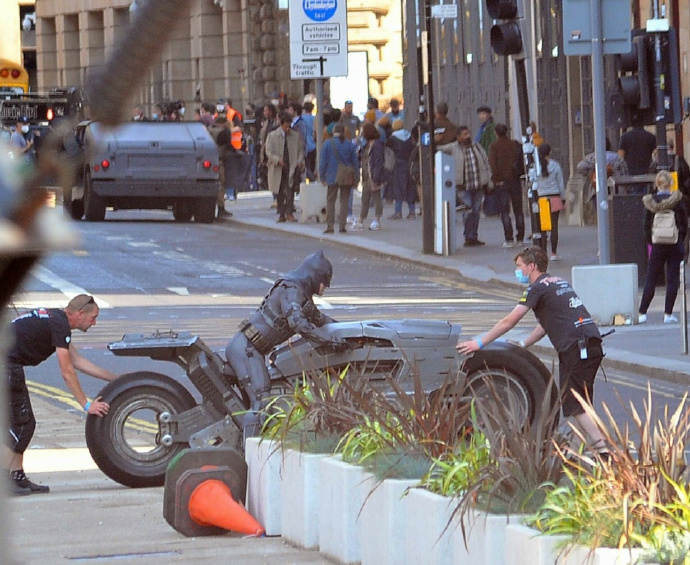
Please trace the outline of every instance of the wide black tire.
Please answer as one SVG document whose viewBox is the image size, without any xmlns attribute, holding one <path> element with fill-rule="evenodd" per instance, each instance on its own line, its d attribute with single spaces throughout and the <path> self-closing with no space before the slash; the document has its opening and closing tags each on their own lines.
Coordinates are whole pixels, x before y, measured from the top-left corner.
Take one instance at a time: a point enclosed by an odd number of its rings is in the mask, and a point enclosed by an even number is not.
<svg viewBox="0 0 690 565">
<path fill-rule="evenodd" d="M 85 170 L 84 177 L 84 211 L 86 220 L 92 222 L 99 222 L 105 220 L 106 210 L 106 205 L 105 200 L 97 195 L 93 190 L 90 172 Z"/>
<path fill-rule="evenodd" d="M 216 197 L 204 197 L 196 200 L 195 205 L 195 211 L 194 213 L 195 221 L 199 223 L 210 224 L 215 221 L 216 203 Z"/>
<path fill-rule="evenodd" d="M 78 221 L 82 219 L 84 215 L 85 209 L 84 200 L 82 199 L 72 200 L 70 214 L 71 218 Z"/>
<path fill-rule="evenodd" d="M 174 202 L 172 206 L 172 210 L 175 221 L 180 222 L 190 222 L 194 214 L 194 208 L 192 202 L 185 200 L 179 200 Z"/>
<path fill-rule="evenodd" d="M 467 373 L 467 381 L 472 389 L 473 395 L 489 399 L 494 398 L 485 380 L 490 380 L 498 396 L 508 405 L 507 399 L 510 394 L 521 411 L 522 421 L 532 424 L 541 413 L 551 376 L 550 372 L 538 358 L 525 349 L 509 343 L 499 341 L 491 344 L 484 349 L 474 353 L 465 363 L 464 369 Z M 558 401 L 558 391 L 555 383 L 550 389 L 548 407 L 550 411 Z"/>
<path fill-rule="evenodd" d="M 189 445 L 176 443 L 169 447 L 162 445 L 157 433 L 157 416 L 164 411 L 177 414 L 196 407 L 195 400 L 184 386 L 166 375 L 152 372 L 136 372 L 121 376 L 104 387 L 99 394 L 104 402 L 110 403 L 109 414 L 103 418 L 89 414 L 86 423 L 86 443 L 92 457 L 102 472 L 115 481 L 133 488 L 160 486 L 164 484 L 166 469 L 171 460 Z M 149 413 L 154 421 L 142 421 L 140 412 Z M 135 447 L 142 447 L 142 440 L 146 440 L 148 451 L 137 451 Z"/>
</svg>

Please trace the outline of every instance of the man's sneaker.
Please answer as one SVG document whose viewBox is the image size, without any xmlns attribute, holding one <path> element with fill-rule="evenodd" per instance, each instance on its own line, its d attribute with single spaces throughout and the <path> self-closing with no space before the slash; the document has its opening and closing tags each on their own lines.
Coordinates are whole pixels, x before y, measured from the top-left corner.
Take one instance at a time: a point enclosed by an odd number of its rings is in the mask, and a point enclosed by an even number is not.
<svg viewBox="0 0 690 565">
<path fill-rule="evenodd" d="M 664 323 L 666 324 L 673 323 L 677 323 L 678 321 L 678 319 L 672 314 L 664 314 Z"/>
<path fill-rule="evenodd" d="M 373 220 L 370 225 L 368 229 L 376 231 L 380 230 L 380 224 L 378 220 Z"/>
<path fill-rule="evenodd" d="M 560 259 L 560 258 L 557 254 L 553 253 L 550 256 L 550 261 L 559 261 Z"/>
<path fill-rule="evenodd" d="M 31 481 L 23 472 L 18 476 L 13 476 L 11 480 L 17 486 L 22 489 L 28 489 L 30 493 L 47 493 L 51 490 L 47 485 L 43 485 L 37 484 Z"/>
<path fill-rule="evenodd" d="M 402 213 L 397 212 L 390 216 L 389 215 L 389 219 L 394 220 L 401 220 L 402 218 Z"/>
<path fill-rule="evenodd" d="M 646 323 L 647 321 L 647 315 L 645 314 L 639 314 L 638 317 L 638 323 L 641 324 Z"/>
<path fill-rule="evenodd" d="M 354 231 L 362 231 L 364 228 L 363 223 L 358 221 L 357 220 L 354 224 L 353 222 L 351 229 Z"/>
<path fill-rule="evenodd" d="M 513 241 L 506 240 L 502 245 L 502 248 L 513 248 L 514 246 L 514 245 Z"/>
<path fill-rule="evenodd" d="M 347 219 L 347 224 L 353 225 L 357 222 L 357 218 L 354 216 L 348 216 Z"/>
</svg>

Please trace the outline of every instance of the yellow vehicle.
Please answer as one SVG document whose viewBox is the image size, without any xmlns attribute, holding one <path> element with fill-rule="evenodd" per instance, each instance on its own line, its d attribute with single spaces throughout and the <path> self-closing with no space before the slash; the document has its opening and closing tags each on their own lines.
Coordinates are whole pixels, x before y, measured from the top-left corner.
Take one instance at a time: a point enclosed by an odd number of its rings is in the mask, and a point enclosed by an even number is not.
<svg viewBox="0 0 690 565">
<path fill-rule="evenodd" d="M 26 70 L 20 65 L 7 59 L 0 58 L 0 96 L 5 93 L 13 93 L 18 94 L 29 92 L 29 76 Z"/>
</svg>

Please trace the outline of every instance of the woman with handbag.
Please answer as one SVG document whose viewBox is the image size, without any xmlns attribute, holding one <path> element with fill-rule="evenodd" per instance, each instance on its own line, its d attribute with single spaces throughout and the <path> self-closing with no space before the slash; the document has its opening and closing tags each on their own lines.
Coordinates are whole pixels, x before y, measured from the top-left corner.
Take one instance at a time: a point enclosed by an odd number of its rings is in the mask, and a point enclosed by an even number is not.
<svg viewBox="0 0 690 565">
<path fill-rule="evenodd" d="M 385 146 L 376 127 L 373 123 L 365 123 L 362 130 L 362 134 L 365 144 L 361 149 L 362 181 L 362 198 L 360 215 L 359 219 L 353 226 L 353 231 L 360 231 L 364 229 L 364 223 L 367 219 L 370 205 L 373 199 L 375 216 L 368 229 L 376 231 L 380 229 L 380 222 L 383 212 L 382 189 L 386 182 L 387 176 L 384 164 L 384 152 Z"/>
<path fill-rule="evenodd" d="M 356 145 L 344 139 L 344 128 L 342 124 L 335 124 L 334 129 L 334 138 L 324 143 L 320 161 L 319 172 L 321 181 L 327 183 L 327 227 L 324 234 L 334 234 L 335 212 L 335 202 L 339 200 L 338 222 L 340 233 L 346 233 L 348 202 L 350 190 L 359 183 L 359 162 L 357 156 Z"/>
<path fill-rule="evenodd" d="M 541 170 L 540 174 L 537 180 L 537 191 L 539 197 L 548 197 L 550 205 L 551 215 L 551 252 L 550 261 L 555 261 L 560 259 L 557 254 L 558 238 L 558 224 L 560 211 L 565 207 L 566 192 L 563 174 L 560 164 L 550 157 L 551 149 L 550 145 L 544 143 L 538 147 L 539 162 Z M 547 238 L 548 232 L 542 232 L 542 238 Z"/>
</svg>

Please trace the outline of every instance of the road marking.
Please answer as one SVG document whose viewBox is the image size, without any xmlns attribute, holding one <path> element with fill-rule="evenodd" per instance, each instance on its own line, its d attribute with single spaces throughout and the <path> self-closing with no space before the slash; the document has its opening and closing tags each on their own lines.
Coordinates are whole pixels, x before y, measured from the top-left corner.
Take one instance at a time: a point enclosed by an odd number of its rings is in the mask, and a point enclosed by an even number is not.
<svg viewBox="0 0 690 565">
<path fill-rule="evenodd" d="M 57 290 L 69 298 L 70 300 L 80 294 L 90 294 L 87 290 L 72 283 L 60 277 L 48 269 L 39 265 L 33 269 L 31 273 L 35 278 Z M 107 309 L 111 307 L 109 303 L 95 296 L 94 297 L 100 309 Z"/>
<path fill-rule="evenodd" d="M 83 408 L 70 394 L 59 388 L 29 380 L 25 381 L 30 392 L 44 398 L 53 400 L 63 404 L 79 412 L 83 412 Z M 137 418 L 128 418 L 127 422 L 124 426 L 136 430 L 154 433 L 158 431 L 157 424 Z"/>
<path fill-rule="evenodd" d="M 188 296 L 189 294 L 187 287 L 167 287 L 167 291 L 168 290 L 176 294 L 184 296 Z"/>
</svg>

